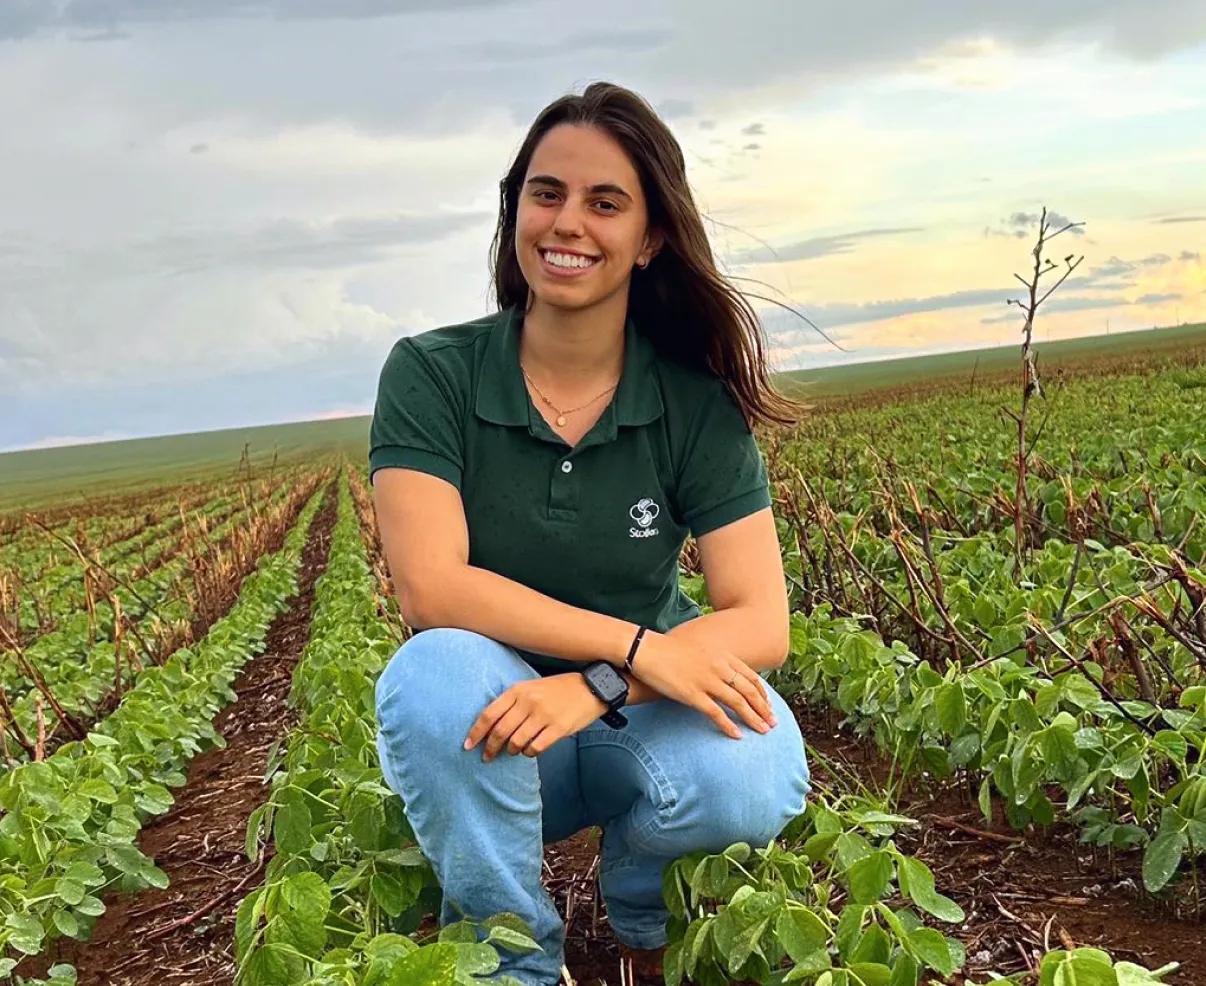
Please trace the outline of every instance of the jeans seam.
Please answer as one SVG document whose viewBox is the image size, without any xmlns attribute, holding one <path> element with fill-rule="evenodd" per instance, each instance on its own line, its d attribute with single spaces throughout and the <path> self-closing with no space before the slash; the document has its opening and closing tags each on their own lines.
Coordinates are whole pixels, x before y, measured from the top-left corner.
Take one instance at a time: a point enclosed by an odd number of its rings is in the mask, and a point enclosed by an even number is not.
<svg viewBox="0 0 1206 986">
<path fill-rule="evenodd" d="M 581 734 L 578 746 L 579 754 L 583 746 L 614 746 L 627 750 L 649 774 L 657 789 L 659 800 L 652 817 L 645 823 L 633 828 L 630 846 L 634 838 L 644 842 L 659 829 L 662 823 L 661 816 L 664 811 L 677 805 L 680 797 L 663 770 L 639 739 L 629 734 L 601 734 L 587 737 Z"/>
</svg>

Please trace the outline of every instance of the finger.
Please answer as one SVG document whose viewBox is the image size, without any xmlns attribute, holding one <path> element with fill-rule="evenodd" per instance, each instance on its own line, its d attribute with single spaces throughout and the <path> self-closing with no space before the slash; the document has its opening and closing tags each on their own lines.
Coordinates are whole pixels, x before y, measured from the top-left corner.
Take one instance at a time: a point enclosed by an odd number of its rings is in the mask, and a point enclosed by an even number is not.
<svg viewBox="0 0 1206 986">
<path fill-rule="evenodd" d="M 540 721 L 533 716 L 529 715 L 512 734 L 507 744 L 507 752 L 512 755 L 518 755 L 524 752 L 529 743 L 539 734 L 544 727 L 544 723 Z"/>
<path fill-rule="evenodd" d="M 516 705 L 511 708 L 494 726 L 486 738 L 483 754 L 485 760 L 490 761 L 499 753 L 514 732 L 527 719 L 527 712 Z"/>
<path fill-rule="evenodd" d="M 708 716 L 721 731 L 733 739 L 738 740 L 742 739 L 740 731 L 718 703 L 705 695 L 704 699 L 697 707 Z"/>
<path fill-rule="evenodd" d="M 753 669 L 746 666 L 745 673 L 738 676 L 735 685 L 754 709 L 766 722 L 772 726 L 776 724 L 774 713 L 764 681 Z"/>
<path fill-rule="evenodd" d="M 733 686 L 722 685 L 720 693 L 716 697 L 735 712 L 750 728 L 760 733 L 767 733 L 770 727 L 763 717 L 754 708 L 742 689 L 754 690 L 739 676 Z"/>
<path fill-rule="evenodd" d="M 550 725 L 546 727 L 527 744 L 523 752 L 526 757 L 537 758 L 563 737 L 557 729 Z"/>
<path fill-rule="evenodd" d="M 466 738 L 463 749 L 472 750 L 492 729 L 496 723 L 514 704 L 515 697 L 509 690 L 491 702 L 482 712 L 472 726 Z"/>
</svg>

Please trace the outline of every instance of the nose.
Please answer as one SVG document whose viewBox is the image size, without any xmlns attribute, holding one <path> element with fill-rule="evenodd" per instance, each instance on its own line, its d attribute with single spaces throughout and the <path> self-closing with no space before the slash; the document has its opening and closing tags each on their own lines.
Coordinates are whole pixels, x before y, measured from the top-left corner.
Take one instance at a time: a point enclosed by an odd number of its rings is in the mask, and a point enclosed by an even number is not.
<svg viewBox="0 0 1206 986">
<path fill-rule="evenodd" d="M 584 232 L 584 208 L 577 200 L 571 197 L 567 197 L 557 214 L 553 228 L 555 234 L 573 238 L 581 237 Z"/>
</svg>

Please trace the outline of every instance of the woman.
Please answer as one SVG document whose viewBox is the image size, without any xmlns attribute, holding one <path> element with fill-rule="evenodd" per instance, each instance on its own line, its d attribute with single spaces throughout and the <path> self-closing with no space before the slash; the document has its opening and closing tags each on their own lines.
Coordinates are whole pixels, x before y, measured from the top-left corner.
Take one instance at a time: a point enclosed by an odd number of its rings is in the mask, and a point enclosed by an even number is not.
<svg viewBox="0 0 1206 986">
<path fill-rule="evenodd" d="M 755 316 L 717 273 L 676 140 L 643 99 L 614 85 L 598 84 L 554 102 L 538 116 L 503 182 L 493 261 L 497 314 L 399 340 L 382 370 L 371 434 L 370 466 L 381 537 L 405 621 L 418 631 L 396 654 L 377 683 L 378 742 L 385 779 L 403 798 L 410 823 L 444 890 L 441 924 L 511 910 L 530 923 L 543 951 L 504 957 L 500 970 L 532 986 L 559 981 L 565 929 L 541 882 L 543 846 L 596 824 L 604 829 L 599 877 L 611 927 L 640 971 L 656 975 L 667 938 L 661 879 L 665 864 L 693 850 L 719 851 L 740 840 L 765 847 L 804 808 L 810 782 L 803 741 L 792 714 L 760 674 L 783 663 L 788 649 L 788 607 L 766 470 L 750 429 L 752 421 L 791 422 L 797 408 L 770 387 Z M 712 611 L 705 616 L 678 587 L 678 558 L 688 532 L 696 537 Z"/>
</svg>

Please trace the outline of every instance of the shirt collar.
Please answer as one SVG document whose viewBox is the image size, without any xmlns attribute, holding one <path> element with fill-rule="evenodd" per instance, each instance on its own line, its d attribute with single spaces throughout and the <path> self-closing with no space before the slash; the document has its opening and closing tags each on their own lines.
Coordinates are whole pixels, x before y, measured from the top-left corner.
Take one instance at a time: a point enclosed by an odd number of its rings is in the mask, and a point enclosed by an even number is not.
<svg viewBox="0 0 1206 986">
<path fill-rule="evenodd" d="M 493 423 L 516 426 L 529 425 L 532 405 L 519 363 L 519 344 L 522 316 L 515 308 L 508 308 L 501 312 L 489 334 L 479 383 L 475 409 L 479 417 Z M 625 324 L 625 348 L 621 378 L 614 400 L 603 413 L 606 418 L 613 419 L 616 425 L 635 426 L 648 424 L 660 417 L 664 409 L 657 381 L 653 371 L 656 355 L 650 341 L 636 329 L 633 319 L 629 317 Z"/>
</svg>

